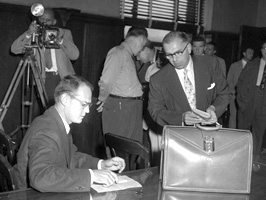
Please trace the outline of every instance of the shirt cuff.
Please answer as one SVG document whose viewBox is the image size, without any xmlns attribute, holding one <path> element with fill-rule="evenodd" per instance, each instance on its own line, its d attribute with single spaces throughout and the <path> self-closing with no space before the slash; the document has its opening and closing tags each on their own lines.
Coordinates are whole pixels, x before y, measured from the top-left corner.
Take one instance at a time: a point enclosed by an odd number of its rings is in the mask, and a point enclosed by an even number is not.
<svg viewBox="0 0 266 200">
<path fill-rule="evenodd" d="M 94 174 L 93 170 L 89 169 L 88 169 L 90 173 L 91 177 L 91 184 L 93 184 L 94 180 Z M 98 162 L 97 167 L 97 169 L 102 169 L 101 165 L 103 160 L 101 158 Z"/>
<path fill-rule="evenodd" d="M 91 184 L 93 184 L 94 180 L 94 173 L 90 168 L 89 170 L 91 177 Z"/>
<path fill-rule="evenodd" d="M 102 169 L 101 165 L 103 160 L 101 158 L 98 162 L 97 167 L 97 169 Z"/>
</svg>

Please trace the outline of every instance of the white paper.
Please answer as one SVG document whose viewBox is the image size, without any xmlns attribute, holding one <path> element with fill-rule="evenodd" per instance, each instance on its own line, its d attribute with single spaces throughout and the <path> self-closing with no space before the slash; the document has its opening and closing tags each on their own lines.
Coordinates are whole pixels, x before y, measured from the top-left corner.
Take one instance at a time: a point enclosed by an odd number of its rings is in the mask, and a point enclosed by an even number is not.
<svg viewBox="0 0 266 200">
<path fill-rule="evenodd" d="M 97 184 L 92 184 L 91 188 L 92 188 L 99 193 L 106 192 L 116 191 L 123 190 L 131 188 L 139 188 L 143 186 L 140 183 L 125 175 L 122 176 L 118 176 L 118 183 L 116 183 L 108 187 L 104 187 L 103 185 Z"/>
</svg>

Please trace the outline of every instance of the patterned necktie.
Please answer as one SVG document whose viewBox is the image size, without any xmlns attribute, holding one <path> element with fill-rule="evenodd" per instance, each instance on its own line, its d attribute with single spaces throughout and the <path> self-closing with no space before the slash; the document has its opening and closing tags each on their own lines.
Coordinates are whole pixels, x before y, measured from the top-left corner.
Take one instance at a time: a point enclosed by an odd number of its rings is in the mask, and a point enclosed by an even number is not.
<svg viewBox="0 0 266 200">
<path fill-rule="evenodd" d="M 51 69 L 53 65 L 52 65 L 51 50 L 49 49 L 45 49 L 45 58 L 46 68 Z"/>
<path fill-rule="evenodd" d="M 264 70 L 261 82 L 260 87 L 261 90 L 264 90 L 266 81 L 266 64 L 264 67 Z"/>
<path fill-rule="evenodd" d="M 186 69 L 184 69 L 184 87 L 187 98 L 191 108 L 196 108 L 196 104 L 195 91 L 193 86 L 191 82 L 188 77 L 188 70 Z"/>
</svg>

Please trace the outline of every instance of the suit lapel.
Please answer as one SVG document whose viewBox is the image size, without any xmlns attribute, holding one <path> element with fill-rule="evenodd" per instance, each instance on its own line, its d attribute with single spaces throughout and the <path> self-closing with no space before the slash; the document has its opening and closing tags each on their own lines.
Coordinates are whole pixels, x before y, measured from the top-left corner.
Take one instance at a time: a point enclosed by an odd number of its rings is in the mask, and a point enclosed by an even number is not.
<svg viewBox="0 0 266 200">
<path fill-rule="evenodd" d="M 190 107 L 187 98 L 180 81 L 178 76 L 176 72 L 174 67 L 169 64 L 167 67 L 169 68 L 168 71 L 167 77 L 164 78 L 168 79 L 167 84 L 168 82 L 168 89 L 170 93 L 173 97 L 175 100 L 184 111 L 189 110 L 190 110 Z"/>
</svg>

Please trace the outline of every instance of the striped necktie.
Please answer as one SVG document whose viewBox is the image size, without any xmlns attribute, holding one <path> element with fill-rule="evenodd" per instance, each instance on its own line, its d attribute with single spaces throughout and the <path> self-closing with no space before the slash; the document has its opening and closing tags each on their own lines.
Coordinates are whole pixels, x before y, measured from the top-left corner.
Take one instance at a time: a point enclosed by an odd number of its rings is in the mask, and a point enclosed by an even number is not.
<svg viewBox="0 0 266 200">
<path fill-rule="evenodd" d="M 185 93 L 186 95 L 191 108 L 196 108 L 196 104 L 195 91 L 191 81 L 189 80 L 188 75 L 188 70 L 186 69 L 184 69 L 184 85 Z"/>
</svg>

